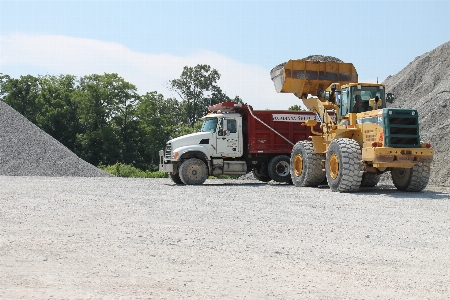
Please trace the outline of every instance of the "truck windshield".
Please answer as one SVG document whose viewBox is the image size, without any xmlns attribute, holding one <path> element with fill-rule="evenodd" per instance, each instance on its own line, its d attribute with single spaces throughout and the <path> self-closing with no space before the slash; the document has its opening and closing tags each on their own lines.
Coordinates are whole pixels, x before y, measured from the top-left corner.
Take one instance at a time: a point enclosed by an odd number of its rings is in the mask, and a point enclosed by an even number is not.
<svg viewBox="0 0 450 300">
<path fill-rule="evenodd" d="M 203 132 L 215 132 L 216 130 L 217 125 L 218 121 L 217 118 L 205 118 L 201 129 L 200 131 Z"/>
</svg>

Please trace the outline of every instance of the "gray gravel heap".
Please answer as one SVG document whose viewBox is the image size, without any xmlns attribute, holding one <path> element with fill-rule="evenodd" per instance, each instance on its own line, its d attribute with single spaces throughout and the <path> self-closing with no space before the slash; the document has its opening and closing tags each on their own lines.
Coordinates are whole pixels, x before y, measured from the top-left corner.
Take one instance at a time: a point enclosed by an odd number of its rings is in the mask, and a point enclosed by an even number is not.
<svg viewBox="0 0 450 300">
<path fill-rule="evenodd" d="M 0 101 L 0 175 L 13 176 L 49 176 L 53 177 L 66 176 L 91 177 L 101 177 L 112 176 L 81 159 L 66 147 L 29 121 L 19 113 L 2 101 Z"/>
<path fill-rule="evenodd" d="M 383 83 L 387 85 L 386 91 L 394 93 L 396 98 L 392 104 L 388 104 L 388 107 L 403 108 L 413 108 L 418 110 L 420 126 L 420 134 L 423 141 L 429 141 L 435 151 L 434 160 L 432 164 L 432 171 L 429 184 L 450 186 L 450 165 L 448 162 L 447 157 L 450 147 L 450 52 L 450 41 L 433 50 L 417 57 L 396 75 L 388 76 Z"/>
</svg>

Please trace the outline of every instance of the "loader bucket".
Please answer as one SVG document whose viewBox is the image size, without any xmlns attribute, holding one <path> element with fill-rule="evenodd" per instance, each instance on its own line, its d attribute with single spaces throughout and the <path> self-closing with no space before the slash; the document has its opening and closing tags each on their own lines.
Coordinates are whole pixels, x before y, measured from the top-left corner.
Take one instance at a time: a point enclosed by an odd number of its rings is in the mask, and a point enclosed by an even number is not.
<svg viewBox="0 0 450 300">
<path fill-rule="evenodd" d="M 271 77 L 274 83 L 276 91 L 279 93 L 294 93 L 297 97 L 301 97 L 304 94 L 317 96 L 318 92 L 324 90 L 333 83 L 345 84 L 358 82 L 358 76 L 355 68 L 352 63 L 329 62 L 302 60 L 290 60 L 285 64 L 281 64 L 272 69 L 271 73 Z"/>
</svg>

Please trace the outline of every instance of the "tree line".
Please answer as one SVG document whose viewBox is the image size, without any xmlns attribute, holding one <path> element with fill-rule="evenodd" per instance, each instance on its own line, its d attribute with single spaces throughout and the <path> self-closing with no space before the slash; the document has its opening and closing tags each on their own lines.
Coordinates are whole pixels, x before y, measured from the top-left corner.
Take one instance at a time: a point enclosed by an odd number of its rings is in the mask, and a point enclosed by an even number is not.
<svg viewBox="0 0 450 300">
<path fill-rule="evenodd" d="M 136 86 L 126 81 L 115 73 L 96 74 L 79 77 L 71 75 L 20 76 L 20 78 L 14 78 L 0 73 L 0 99 L 9 105 L 41 129 L 60 142 L 84 160 L 96 166 L 119 163 L 131 165 L 142 170 L 154 171 L 158 169 L 159 158 L 158 151 L 165 148 L 165 143 L 171 138 L 198 131 L 201 117 L 207 113 L 207 107 L 224 101 L 243 101 L 237 96 L 232 99 L 221 90 L 217 83 L 220 78 L 219 72 L 208 65 L 198 65 L 194 67 L 185 66 L 179 79 L 169 80 L 169 88 L 181 98 L 166 98 L 155 91 L 139 96 Z"/>
</svg>

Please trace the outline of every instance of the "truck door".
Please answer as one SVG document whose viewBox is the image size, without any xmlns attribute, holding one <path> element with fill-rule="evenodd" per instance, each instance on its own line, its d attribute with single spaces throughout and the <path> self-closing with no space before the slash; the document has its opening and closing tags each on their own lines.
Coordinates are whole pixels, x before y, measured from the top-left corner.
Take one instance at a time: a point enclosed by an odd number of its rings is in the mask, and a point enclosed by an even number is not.
<svg viewBox="0 0 450 300">
<path fill-rule="evenodd" d="M 217 152 L 219 156 L 226 157 L 238 157 L 242 156 L 242 146 L 243 148 L 242 139 L 242 133 L 241 118 L 223 118 L 222 120 L 221 129 L 218 130 L 217 139 Z"/>
</svg>

